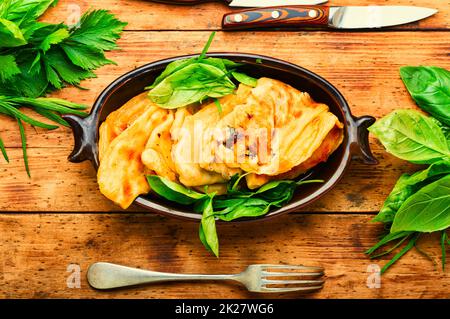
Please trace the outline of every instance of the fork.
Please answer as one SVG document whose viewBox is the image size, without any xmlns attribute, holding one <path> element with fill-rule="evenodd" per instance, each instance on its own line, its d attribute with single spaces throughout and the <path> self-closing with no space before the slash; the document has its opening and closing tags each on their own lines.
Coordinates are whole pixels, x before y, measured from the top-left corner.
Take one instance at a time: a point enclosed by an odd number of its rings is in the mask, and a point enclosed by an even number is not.
<svg viewBox="0 0 450 319">
<path fill-rule="evenodd" d="M 91 265 L 88 270 L 87 277 L 89 284 L 96 289 L 108 289 L 131 286 L 142 284 L 173 281 L 220 280 L 230 280 L 239 282 L 245 286 L 250 292 L 275 293 L 279 293 L 299 291 L 303 291 L 307 292 L 317 290 L 323 288 L 324 280 L 318 279 L 324 275 L 324 269 L 321 267 L 312 267 L 300 265 L 282 265 L 260 264 L 248 266 L 246 270 L 239 274 L 223 275 L 183 274 L 157 272 L 153 271 L 138 269 L 110 263 L 99 262 Z M 269 279 L 273 277 L 289 277 L 298 279 Z"/>
</svg>

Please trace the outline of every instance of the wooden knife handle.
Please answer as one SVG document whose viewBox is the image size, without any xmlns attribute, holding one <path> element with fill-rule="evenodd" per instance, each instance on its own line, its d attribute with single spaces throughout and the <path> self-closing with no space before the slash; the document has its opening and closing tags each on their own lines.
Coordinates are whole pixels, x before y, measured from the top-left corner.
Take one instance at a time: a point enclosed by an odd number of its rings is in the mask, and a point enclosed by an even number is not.
<svg viewBox="0 0 450 319">
<path fill-rule="evenodd" d="M 168 4 L 185 5 L 193 5 L 210 2 L 224 2 L 228 4 L 232 2 L 232 0 L 150 0 L 153 2 L 164 3 Z"/>
<path fill-rule="evenodd" d="M 259 8 L 237 11 L 224 15 L 222 23 L 223 29 L 245 29 L 271 27 L 291 27 L 314 26 L 328 26 L 329 11 L 329 7 L 325 6 L 282 6 L 280 7 L 273 7 Z"/>
</svg>

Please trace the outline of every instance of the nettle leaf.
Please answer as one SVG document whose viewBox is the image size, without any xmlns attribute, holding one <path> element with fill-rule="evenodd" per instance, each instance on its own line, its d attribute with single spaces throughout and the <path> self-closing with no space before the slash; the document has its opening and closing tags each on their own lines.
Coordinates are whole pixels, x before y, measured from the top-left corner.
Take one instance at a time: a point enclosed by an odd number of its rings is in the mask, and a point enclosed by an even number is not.
<svg viewBox="0 0 450 319">
<path fill-rule="evenodd" d="M 41 16 L 49 7 L 57 4 L 58 0 L 6 0 L 8 1 L 3 0 L 1 1 L 5 1 L 7 14 L 3 17 L 9 20 L 17 22 L 23 22 L 26 16 L 26 21 L 31 20 L 35 20 Z"/>
<path fill-rule="evenodd" d="M 415 110 L 397 110 L 379 120 L 369 128 L 369 131 L 375 135 L 385 147 L 387 151 L 400 158 L 418 164 L 430 164 L 443 159 L 450 159 L 450 149 L 444 134 L 435 121 Z"/>
<path fill-rule="evenodd" d="M 412 97 L 421 108 L 432 115 L 437 119 L 450 127 L 450 72 L 442 68 L 436 67 L 422 66 L 416 67 L 408 66 L 400 68 L 400 73 L 404 83 Z"/>
<path fill-rule="evenodd" d="M 403 231 L 433 232 L 443 230 L 450 227 L 450 174 L 449 174 L 430 184 L 419 190 L 405 201 L 395 216 L 391 229 L 391 233 Z"/>
<path fill-rule="evenodd" d="M 2 91 L 7 93 L 7 95 L 31 97 L 38 97 L 43 95 L 46 91 L 48 86 L 48 82 L 45 75 L 42 70 L 36 69 L 35 72 L 30 72 L 35 56 L 22 51 L 23 54 L 21 54 L 16 57 L 16 61 L 20 69 L 20 73 L 15 75 L 7 81 L 2 86 L 4 90 L 0 89 L 0 93 Z"/>
<path fill-rule="evenodd" d="M 44 38 L 39 46 L 39 50 L 40 49 L 44 52 L 48 51 L 52 45 L 61 43 L 64 40 L 69 37 L 69 31 L 64 27 L 59 29 L 58 29 L 48 35 Z"/>
<path fill-rule="evenodd" d="M 54 71 L 59 75 L 60 80 L 73 85 L 78 85 L 82 80 L 97 77 L 92 71 L 86 70 L 72 63 L 69 59 L 60 48 L 52 48 L 45 54 L 45 61 L 46 69 L 48 69 L 47 74 Z"/>
<path fill-rule="evenodd" d="M 127 23 L 120 21 L 112 14 L 105 10 L 94 10 L 86 13 L 81 17 L 79 25 L 72 28 L 71 33 L 70 40 L 77 43 L 102 50 L 112 50 L 117 48 L 116 42 L 120 37 L 120 35 Z"/>
<path fill-rule="evenodd" d="M 0 47 L 16 47 L 21 46 L 27 44 L 27 42 L 24 37 L 19 27 L 14 22 L 1 18 L 0 19 Z"/>
<path fill-rule="evenodd" d="M 0 82 L 4 82 L 9 79 L 10 79 L 15 75 L 19 74 L 20 70 L 13 55 L 0 55 Z"/>
<path fill-rule="evenodd" d="M 104 54 L 102 50 L 90 46 L 73 43 L 69 43 L 65 42 L 67 43 L 61 44 L 62 51 L 63 50 L 72 63 L 86 70 L 92 70 L 108 64 L 116 64 L 113 61 L 106 59 Z"/>
<path fill-rule="evenodd" d="M 403 174 L 399 179 L 391 192 L 385 201 L 378 215 L 372 220 L 378 222 L 389 223 L 393 222 L 395 215 L 405 201 L 413 194 L 423 187 L 450 173 L 450 161 L 441 161 L 431 165 L 426 169 L 415 173 L 411 175 L 407 174 Z"/>
</svg>

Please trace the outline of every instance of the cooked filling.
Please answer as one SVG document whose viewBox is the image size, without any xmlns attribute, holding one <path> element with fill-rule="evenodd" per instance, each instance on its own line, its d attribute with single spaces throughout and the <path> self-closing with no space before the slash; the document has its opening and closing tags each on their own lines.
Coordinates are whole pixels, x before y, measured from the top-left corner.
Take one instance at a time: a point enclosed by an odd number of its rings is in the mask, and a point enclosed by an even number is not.
<svg viewBox="0 0 450 319">
<path fill-rule="evenodd" d="M 102 193 L 123 208 L 129 207 L 136 197 L 151 191 L 144 175 L 155 174 L 200 191 L 207 189 L 222 194 L 226 192 L 226 184 L 234 174 L 246 174 L 247 187 L 254 190 L 272 180 L 296 178 L 318 164 L 327 160 L 343 141 L 343 126 L 325 104 L 317 103 L 305 92 L 301 92 L 282 82 L 267 78 L 260 78 L 254 88 L 241 84 L 235 93 L 202 105 L 192 105 L 174 110 L 160 108 L 149 99 L 146 92 L 133 98 L 123 106 L 109 115 L 100 128 L 98 182 Z"/>
</svg>

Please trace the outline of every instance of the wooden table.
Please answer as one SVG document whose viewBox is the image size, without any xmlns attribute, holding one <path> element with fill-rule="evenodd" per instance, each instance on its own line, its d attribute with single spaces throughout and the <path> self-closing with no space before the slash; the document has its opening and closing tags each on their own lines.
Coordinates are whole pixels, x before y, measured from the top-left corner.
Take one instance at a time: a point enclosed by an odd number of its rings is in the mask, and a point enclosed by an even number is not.
<svg viewBox="0 0 450 319">
<path fill-rule="evenodd" d="M 124 212 L 109 202 L 99 193 L 93 168 L 90 163 L 72 164 L 66 160 L 73 146 L 72 132 L 68 129 L 49 131 L 27 127 L 29 156 L 32 178 L 27 178 L 23 165 L 19 134 L 14 122 L 2 117 L 0 121 L 0 133 L 7 147 L 11 163 L 0 162 L 0 297 L 21 298 L 210 298 L 233 298 L 262 297 L 247 292 L 239 286 L 212 284 L 166 284 L 100 293 L 90 288 L 85 278 L 87 267 L 95 261 L 106 261 L 162 271 L 215 273 L 241 271 L 250 263 L 279 263 L 323 265 L 326 269 L 327 282 L 324 289 L 317 293 L 306 295 L 297 294 L 278 297 L 341 298 L 450 298 L 450 274 L 441 270 L 438 238 L 431 235 L 419 242 L 419 246 L 432 260 L 413 250 L 381 278 L 381 289 L 367 288 L 368 266 L 373 263 L 383 265 L 389 257 L 371 262 L 363 252 L 376 242 L 382 226 L 370 222 L 401 173 L 414 171 L 416 167 L 387 154 L 375 139 L 370 139 L 373 152 L 381 162 L 377 167 L 369 167 L 355 160 L 343 179 L 335 189 L 313 205 L 300 212 L 264 222 L 220 225 L 221 259 L 208 255 L 197 238 L 197 224 L 150 214 L 135 206 Z M 399 77 L 399 67 L 405 65 L 435 65 L 450 69 L 450 2 L 446 0 L 359 0 L 357 4 L 408 5 L 438 7 L 439 14 L 419 22 L 379 32 L 299 31 L 218 32 L 210 51 L 244 52 L 268 55 L 297 64 L 315 72 L 331 81 L 347 98 L 355 116 L 369 114 L 380 117 L 395 109 L 415 107 Z M 56 96 L 91 105 L 104 87 L 121 74 L 145 63 L 177 55 L 200 52 L 212 29 L 219 30 L 222 15 L 231 9 L 216 2 L 192 7 L 180 7 L 135 0 L 61 0 L 58 5 L 47 13 L 43 20 L 57 22 L 67 18 L 76 2 L 83 12 L 91 7 L 109 9 L 129 23 L 119 43 L 122 50 L 111 52 L 108 56 L 119 64 L 98 69 L 98 78 L 83 82 L 90 91 L 81 91 L 75 88 L 64 89 Z M 81 288 L 68 288 L 66 281 L 71 272 L 70 264 L 80 265 Z M 349 0 L 331 0 L 330 5 L 350 5 L 356 2 Z"/>
</svg>

